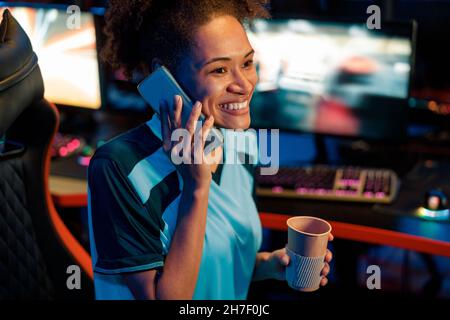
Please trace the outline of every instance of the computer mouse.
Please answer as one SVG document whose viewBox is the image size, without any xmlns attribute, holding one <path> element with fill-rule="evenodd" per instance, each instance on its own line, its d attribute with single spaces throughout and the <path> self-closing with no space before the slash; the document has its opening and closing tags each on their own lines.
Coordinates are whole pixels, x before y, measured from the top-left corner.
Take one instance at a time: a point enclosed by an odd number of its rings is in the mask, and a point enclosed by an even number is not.
<svg viewBox="0 0 450 320">
<path fill-rule="evenodd" d="M 432 189 L 426 192 L 423 207 L 429 210 L 435 211 L 446 210 L 444 209 L 449 209 L 449 203 L 448 198 L 444 192 L 440 189 Z"/>
</svg>

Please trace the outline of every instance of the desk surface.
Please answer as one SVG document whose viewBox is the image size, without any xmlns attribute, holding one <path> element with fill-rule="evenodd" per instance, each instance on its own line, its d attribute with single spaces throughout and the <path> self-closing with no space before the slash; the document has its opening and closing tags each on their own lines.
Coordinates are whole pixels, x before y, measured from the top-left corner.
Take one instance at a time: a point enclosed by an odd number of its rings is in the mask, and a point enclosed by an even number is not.
<svg viewBox="0 0 450 320">
<path fill-rule="evenodd" d="M 49 186 L 51 195 L 55 205 L 61 208 L 70 207 L 80 207 L 87 206 L 87 181 L 80 179 L 51 175 L 49 179 Z"/>
<path fill-rule="evenodd" d="M 393 246 L 405 249 L 450 257 L 450 222 L 427 221 L 419 218 L 378 212 L 373 209 L 374 205 L 370 204 L 305 200 L 267 197 L 258 197 L 257 204 L 263 225 L 265 227 L 277 230 L 286 230 L 286 220 L 289 216 L 298 215 L 310 215 L 319 217 L 330 221 L 333 227 L 333 232 L 336 237 L 351 240 Z M 68 207 L 81 207 L 87 205 L 87 184 L 85 180 L 55 176 L 49 178 L 52 197 L 56 205 L 61 208 Z"/>
</svg>

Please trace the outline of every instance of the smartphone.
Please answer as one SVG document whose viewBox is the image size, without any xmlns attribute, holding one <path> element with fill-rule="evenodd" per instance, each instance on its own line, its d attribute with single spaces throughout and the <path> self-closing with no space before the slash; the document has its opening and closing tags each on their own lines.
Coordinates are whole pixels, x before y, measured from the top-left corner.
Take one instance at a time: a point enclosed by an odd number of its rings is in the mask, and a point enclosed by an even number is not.
<svg viewBox="0 0 450 320">
<path fill-rule="evenodd" d="M 144 99 L 152 108 L 159 115 L 159 107 L 160 101 L 166 101 L 170 109 L 174 110 L 175 106 L 174 101 L 174 96 L 177 95 L 181 96 L 182 100 L 181 122 L 183 127 L 184 128 L 193 108 L 193 101 L 184 91 L 166 67 L 160 66 L 140 83 L 137 88 L 139 92 Z M 213 127 L 210 132 L 205 144 L 205 151 L 208 150 L 208 153 L 223 144 L 223 137 L 219 129 Z M 205 118 L 202 113 L 199 118 L 203 125 Z"/>
</svg>

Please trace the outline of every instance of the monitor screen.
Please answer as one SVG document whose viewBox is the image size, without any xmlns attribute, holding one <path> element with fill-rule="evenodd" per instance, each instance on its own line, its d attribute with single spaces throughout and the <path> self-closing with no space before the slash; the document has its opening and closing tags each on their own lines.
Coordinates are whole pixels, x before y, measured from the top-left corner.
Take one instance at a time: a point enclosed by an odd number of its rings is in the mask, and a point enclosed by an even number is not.
<svg viewBox="0 0 450 320">
<path fill-rule="evenodd" d="M 67 24 L 69 15 L 64 8 L 38 7 L 24 7 L 23 5 L 15 7 L 7 3 L 0 3 L 0 13 L 7 5 L 12 14 L 28 35 L 31 41 L 33 48 L 37 55 L 45 87 L 45 98 L 55 104 L 94 109 L 101 108 L 101 97 L 99 69 L 96 42 L 96 36 L 93 13 L 85 12 L 80 12 L 80 22 L 75 29 L 69 28 Z"/>
<path fill-rule="evenodd" d="M 259 79 L 252 102 L 252 127 L 277 128 L 327 134 L 373 138 L 387 138 L 403 133 L 406 116 L 406 102 L 409 92 L 413 46 L 412 29 L 404 30 L 406 26 L 379 30 L 369 30 L 365 24 L 317 21 L 300 19 L 274 19 L 270 20 L 257 20 L 247 27 L 249 39 L 255 50 L 255 61 Z"/>
</svg>

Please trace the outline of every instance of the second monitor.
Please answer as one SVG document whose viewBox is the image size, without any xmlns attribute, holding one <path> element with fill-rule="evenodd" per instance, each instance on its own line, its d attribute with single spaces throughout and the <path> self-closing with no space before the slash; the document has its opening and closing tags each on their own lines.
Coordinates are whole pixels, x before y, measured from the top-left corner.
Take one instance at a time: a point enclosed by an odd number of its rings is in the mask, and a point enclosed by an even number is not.
<svg viewBox="0 0 450 320">
<path fill-rule="evenodd" d="M 40 4 L 18 3 L 20 4 L 0 2 L 0 13 L 4 7 L 8 7 L 14 17 L 20 24 L 27 34 L 38 57 L 45 88 L 45 98 L 58 105 L 94 109 L 100 108 L 102 104 L 101 95 L 101 85 L 97 49 L 96 31 L 93 12 L 79 12 L 79 25 L 71 26 L 66 6 L 62 6 Z"/>
<path fill-rule="evenodd" d="M 414 50 L 414 29 L 412 23 L 384 25 L 382 30 L 369 30 L 364 23 L 329 22 L 299 19 L 273 19 L 271 20 L 257 20 L 248 27 L 249 38 L 256 52 L 255 59 L 260 80 L 252 101 L 252 126 L 262 128 L 276 128 L 333 135 L 379 139 L 397 139 L 405 134 L 407 105 Z"/>
</svg>

